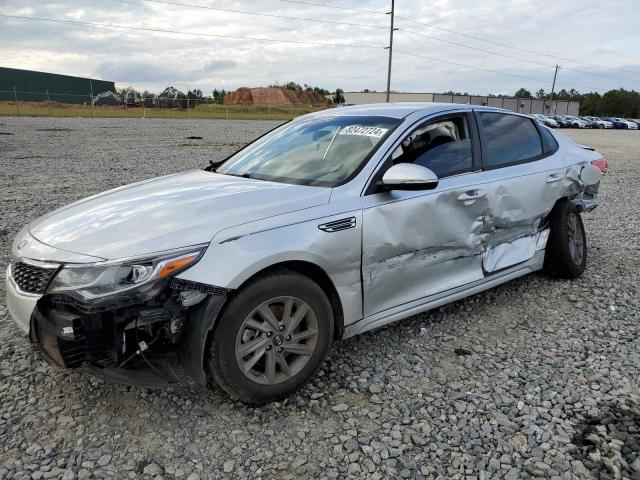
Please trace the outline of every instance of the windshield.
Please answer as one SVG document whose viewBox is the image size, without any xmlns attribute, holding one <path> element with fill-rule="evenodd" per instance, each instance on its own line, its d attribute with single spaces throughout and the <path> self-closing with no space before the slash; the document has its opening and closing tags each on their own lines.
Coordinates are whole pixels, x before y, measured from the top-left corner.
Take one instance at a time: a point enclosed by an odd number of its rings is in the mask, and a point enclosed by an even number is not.
<svg viewBox="0 0 640 480">
<path fill-rule="evenodd" d="M 305 118 L 288 123 L 252 143 L 232 156 L 216 169 L 217 173 L 288 183 L 332 187 L 345 182 L 358 172 L 366 160 L 402 120 L 385 117 L 347 116 Z"/>
</svg>

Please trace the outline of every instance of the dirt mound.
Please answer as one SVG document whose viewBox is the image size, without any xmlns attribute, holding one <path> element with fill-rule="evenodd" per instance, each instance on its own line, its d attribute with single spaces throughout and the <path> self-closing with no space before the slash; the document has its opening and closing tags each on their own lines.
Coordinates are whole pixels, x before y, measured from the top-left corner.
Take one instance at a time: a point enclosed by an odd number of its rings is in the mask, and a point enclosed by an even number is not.
<svg viewBox="0 0 640 480">
<path fill-rule="evenodd" d="M 323 96 L 315 92 L 299 91 L 284 88 L 270 87 L 251 88 L 243 87 L 233 92 L 227 93 L 224 99 L 224 103 L 229 105 L 236 104 L 271 105 L 323 105 L 328 103 L 328 100 Z"/>
</svg>

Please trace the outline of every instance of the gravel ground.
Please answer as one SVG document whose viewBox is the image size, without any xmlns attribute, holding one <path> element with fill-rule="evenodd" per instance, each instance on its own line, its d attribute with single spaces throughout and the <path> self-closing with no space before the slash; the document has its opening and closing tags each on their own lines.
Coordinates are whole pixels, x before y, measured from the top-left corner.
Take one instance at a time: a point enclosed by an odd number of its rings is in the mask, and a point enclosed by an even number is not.
<svg viewBox="0 0 640 480">
<path fill-rule="evenodd" d="M 569 131 L 567 135 L 604 153 L 611 169 L 601 189 L 601 207 L 584 217 L 589 241 L 587 272 L 577 281 L 555 281 L 537 273 L 492 290 L 335 345 L 319 376 L 288 401 L 257 409 L 231 402 L 219 391 L 182 388 L 155 390 L 110 385 L 84 374 L 59 372 L 46 364 L 31 348 L 8 317 L 2 289 L 0 300 L 0 479 L 51 478 L 263 478 L 553 478 L 640 479 L 640 256 L 639 235 L 640 131 Z M 208 158 L 220 158 L 276 124 L 267 122 L 98 119 L 0 118 L 0 267 L 8 263 L 10 239 L 23 224 L 60 205 L 119 184 L 207 164 Z"/>
</svg>

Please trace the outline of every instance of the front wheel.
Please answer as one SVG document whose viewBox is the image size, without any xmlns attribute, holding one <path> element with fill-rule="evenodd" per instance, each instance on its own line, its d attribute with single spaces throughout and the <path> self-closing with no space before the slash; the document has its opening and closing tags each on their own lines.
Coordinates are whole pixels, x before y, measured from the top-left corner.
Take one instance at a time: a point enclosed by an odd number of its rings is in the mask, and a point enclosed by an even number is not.
<svg viewBox="0 0 640 480">
<path fill-rule="evenodd" d="M 262 404 L 284 398 L 303 386 L 316 374 L 328 352 L 333 336 L 333 316 L 330 303 L 322 289 L 308 277 L 292 271 L 284 270 L 259 277 L 244 287 L 231 299 L 218 320 L 212 334 L 207 361 L 208 371 L 218 385 L 234 399 L 251 404 Z"/>
<path fill-rule="evenodd" d="M 587 259 L 587 250 L 586 235 L 580 214 L 576 206 L 565 200 L 556 204 L 550 218 L 550 233 L 546 248 L 544 266 L 545 271 L 558 278 L 577 278 L 585 271 Z"/>
</svg>

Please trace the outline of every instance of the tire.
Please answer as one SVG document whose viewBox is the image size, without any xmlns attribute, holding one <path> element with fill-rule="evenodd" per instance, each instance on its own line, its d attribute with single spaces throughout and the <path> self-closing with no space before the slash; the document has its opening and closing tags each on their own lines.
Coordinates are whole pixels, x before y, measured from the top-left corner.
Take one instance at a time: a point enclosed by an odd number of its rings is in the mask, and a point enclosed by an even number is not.
<svg viewBox="0 0 640 480">
<path fill-rule="evenodd" d="M 217 321 L 209 340 L 209 350 L 205 360 L 208 372 L 213 379 L 232 399 L 255 405 L 283 399 L 306 384 L 318 371 L 328 353 L 333 338 L 334 320 L 330 302 L 322 289 L 308 277 L 290 270 L 282 270 L 259 277 L 243 287 L 230 300 Z M 298 324 L 294 325 L 297 314 L 304 314 Z M 304 337 L 297 344 L 296 337 Z"/>
<path fill-rule="evenodd" d="M 584 225 L 577 207 L 565 200 L 557 203 L 550 216 L 550 232 L 545 252 L 544 269 L 548 274 L 558 278 L 572 279 L 580 277 L 586 268 L 587 258 L 587 246 Z"/>
</svg>

